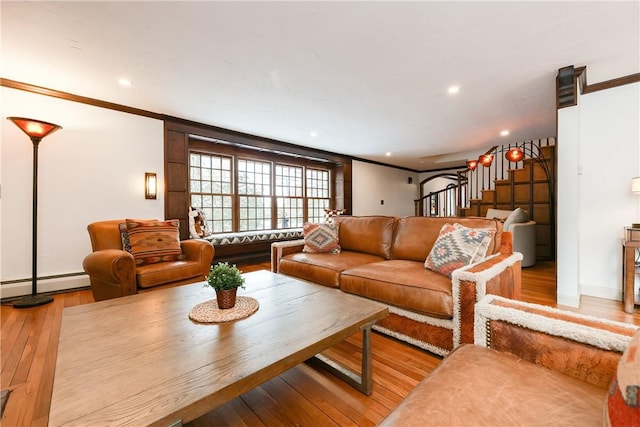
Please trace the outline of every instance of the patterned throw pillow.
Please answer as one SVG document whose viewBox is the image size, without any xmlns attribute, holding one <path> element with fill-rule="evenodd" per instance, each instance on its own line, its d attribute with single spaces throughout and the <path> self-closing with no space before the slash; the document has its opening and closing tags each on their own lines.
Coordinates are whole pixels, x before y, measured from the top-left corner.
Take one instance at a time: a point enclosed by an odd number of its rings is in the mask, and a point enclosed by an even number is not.
<svg viewBox="0 0 640 427">
<path fill-rule="evenodd" d="M 340 253 L 341 249 L 339 242 L 339 223 L 322 223 L 318 224 L 314 223 L 305 223 L 303 226 L 303 234 L 305 244 L 303 248 L 303 252 L 312 253 L 330 253 L 335 254 Z"/>
<path fill-rule="evenodd" d="M 640 330 L 638 330 L 633 337 L 629 345 L 624 352 L 619 361 L 616 374 L 610 387 L 607 402 L 607 415 L 606 420 L 609 426 L 640 426 Z"/>
<path fill-rule="evenodd" d="M 129 238 L 128 230 L 126 224 L 122 223 L 121 223 L 117 225 L 119 228 L 122 245 L 122 249 L 128 252 L 131 252 L 131 248 Z"/>
<path fill-rule="evenodd" d="M 179 238 L 179 220 L 155 221 L 142 222 L 128 219 L 125 221 L 129 237 L 130 251 L 136 261 L 137 266 L 161 262 L 181 260 L 186 259 L 182 253 Z"/>
<path fill-rule="evenodd" d="M 456 223 L 457 224 L 445 224 L 441 229 L 438 238 L 434 244 L 425 262 L 425 267 L 435 272 L 451 277 L 453 271 L 461 267 L 483 260 L 492 239 L 495 234 L 495 230 L 484 228 L 480 229 L 468 228 Z"/>
</svg>

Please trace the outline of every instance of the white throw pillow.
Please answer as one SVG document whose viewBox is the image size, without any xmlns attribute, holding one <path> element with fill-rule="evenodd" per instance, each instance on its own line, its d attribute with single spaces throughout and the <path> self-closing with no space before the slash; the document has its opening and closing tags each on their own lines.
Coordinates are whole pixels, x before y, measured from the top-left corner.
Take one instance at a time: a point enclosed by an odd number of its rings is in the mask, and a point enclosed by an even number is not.
<svg viewBox="0 0 640 427">
<path fill-rule="evenodd" d="M 507 217 L 504 223 L 503 228 L 505 231 L 509 231 L 511 224 L 529 222 L 529 217 L 528 212 L 520 208 L 517 208 Z"/>
</svg>

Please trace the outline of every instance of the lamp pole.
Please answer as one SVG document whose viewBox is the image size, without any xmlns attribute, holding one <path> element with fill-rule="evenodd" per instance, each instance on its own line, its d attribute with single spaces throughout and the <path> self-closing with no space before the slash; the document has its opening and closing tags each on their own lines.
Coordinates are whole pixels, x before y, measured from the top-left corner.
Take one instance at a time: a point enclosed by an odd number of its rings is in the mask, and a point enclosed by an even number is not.
<svg viewBox="0 0 640 427">
<path fill-rule="evenodd" d="M 58 125 L 36 120 L 17 117 L 7 117 L 15 124 L 28 135 L 32 142 L 33 146 L 32 207 L 32 289 L 31 294 L 23 297 L 13 302 L 14 308 L 27 308 L 46 304 L 53 301 L 53 297 L 49 295 L 37 295 L 37 223 L 38 191 L 38 149 L 40 141 L 46 136 L 55 131 L 62 128 Z"/>
</svg>

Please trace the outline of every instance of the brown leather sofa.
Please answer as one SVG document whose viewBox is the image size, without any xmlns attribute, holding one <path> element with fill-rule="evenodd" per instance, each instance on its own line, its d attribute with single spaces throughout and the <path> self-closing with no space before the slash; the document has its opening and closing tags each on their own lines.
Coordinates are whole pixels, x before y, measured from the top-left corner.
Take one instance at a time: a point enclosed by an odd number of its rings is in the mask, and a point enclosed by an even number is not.
<svg viewBox="0 0 640 427">
<path fill-rule="evenodd" d="M 134 294 L 151 288 L 166 287 L 202 281 L 209 272 L 214 255 L 214 248 L 209 242 L 202 240 L 184 240 L 180 242 L 182 252 L 185 256 L 185 260 L 161 262 L 147 265 L 137 266 L 132 254 L 124 250 L 119 225 L 126 221 L 122 219 L 96 222 L 89 224 L 88 228 L 93 252 L 86 257 L 83 262 L 84 271 L 89 275 L 94 300 L 99 301 Z"/>
<path fill-rule="evenodd" d="M 479 302 L 476 309 L 475 345 L 463 345 L 447 356 L 437 368 L 426 377 L 380 425 L 385 426 L 538 426 L 557 425 L 572 426 L 637 425 L 628 419 L 623 411 L 609 410 L 610 399 L 615 395 L 613 382 L 621 355 L 635 334 L 640 334 L 636 325 L 603 320 L 538 305 L 488 295 Z M 629 409 L 637 415 L 638 407 Z"/>
<path fill-rule="evenodd" d="M 339 242 L 342 249 L 339 254 L 303 253 L 304 240 L 272 243 L 272 270 L 281 273 L 328 286 L 339 288 L 343 291 L 387 303 L 390 315 L 375 325 L 373 329 L 440 355 L 445 355 L 460 344 L 473 342 L 473 309 L 475 302 L 488 293 L 519 299 L 521 279 L 521 254 L 512 252 L 510 245 L 510 233 L 503 233 L 501 222 L 492 219 L 480 218 L 447 218 L 370 216 L 366 217 L 341 216 L 334 219 L 339 223 Z M 455 270 L 450 278 L 425 268 L 424 263 L 444 224 L 455 222 L 473 228 L 491 228 L 496 230 L 485 261 Z"/>
</svg>

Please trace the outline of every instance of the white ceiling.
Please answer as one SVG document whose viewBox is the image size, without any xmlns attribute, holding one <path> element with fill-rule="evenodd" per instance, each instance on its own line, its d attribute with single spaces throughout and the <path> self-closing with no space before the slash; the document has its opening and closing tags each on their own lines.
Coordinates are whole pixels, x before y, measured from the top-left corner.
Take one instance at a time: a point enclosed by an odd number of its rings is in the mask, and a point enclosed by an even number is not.
<svg viewBox="0 0 640 427">
<path fill-rule="evenodd" d="M 418 170 L 444 167 L 463 161 L 468 154 L 449 156 L 463 151 L 482 151 L 493 145 L 555 135 L 555 76 L 559 68 L 569 65 L 586 66 L 589 84 L 640 72 L 640 5 L 639 1 L 611 2 L 355 2 L 1 2 L 2 77 L 270 138 Z M 127 89 L 116 82 L 124 76 L 134 84 Z M 447 94 L 448 86 L 460 85 L 460 92 L 454 96 Z M 504 128 L 512 132 L 505 139 L 498 134 Z"/>
</svg>

